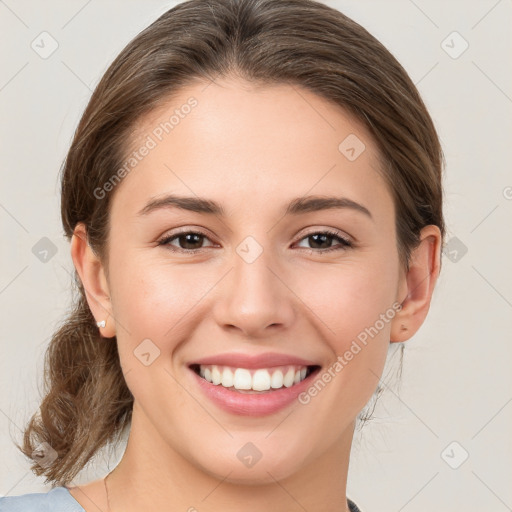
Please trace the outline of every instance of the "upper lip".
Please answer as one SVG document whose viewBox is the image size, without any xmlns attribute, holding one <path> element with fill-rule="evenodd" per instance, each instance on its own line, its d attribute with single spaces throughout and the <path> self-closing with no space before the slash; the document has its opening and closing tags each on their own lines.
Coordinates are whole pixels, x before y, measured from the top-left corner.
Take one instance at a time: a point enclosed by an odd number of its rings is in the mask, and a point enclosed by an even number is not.
<svg viewBox="0 0 512 512">
<path fill-rule="evenodd" d="M 319 366 L 317 363 L 291 355 L 267 352 L 262 354 L 254 355 L 235 353 L 226 353 L 207 357 L 191 362 L 189 366 L 194 364 L 201 365 L 220 365 L 229 366 L 237 368 L 268 368 L 278 366 L 292 365 L 305 366 Z"/>
</svg>

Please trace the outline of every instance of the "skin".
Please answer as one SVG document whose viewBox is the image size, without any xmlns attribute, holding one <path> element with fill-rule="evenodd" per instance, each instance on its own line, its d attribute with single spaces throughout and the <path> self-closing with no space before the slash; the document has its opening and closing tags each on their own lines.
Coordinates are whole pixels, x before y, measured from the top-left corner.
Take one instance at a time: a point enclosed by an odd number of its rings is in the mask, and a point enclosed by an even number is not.
<svg viewBox="0 0 512 512">
<path fill-rule="evenodd" d="M 421 243 L 413 253 L 408 273 L 400 265 L 396 246 L 395 213 L 391 194 L 379 170 L 378 149 L 364 126 L 340 108 L 302 88 L 288 85 L 256 86 L 232 77 L 209 84 L 198 83 L 186 87 L 140 122 L 131 149 L 135 150 L 157 125 L 193 95 L 199 103 L 115 188 L 111 209 L 107 268 L 87 244 L 85 226 L 77 225 L 70 250 L 96 320 L 108 320 L 100 332 L 107 337 L 116 336 L 125 379 L 134 397 L 133 419 L 127 449 L 108 480 L 111 510 L 197 511 L 346 511 L 346 482 L 355 419 L 375 391 L 383 369 L 390 342 L 404 342 L 413 336 L 427 315 L 440 264 L 440 230 L 430 225 L 421 231 Z M 255 354 L 270 351 L 301 356 L 327 368 L 346 351 L 360 332 L 373 324 L 397 302 L 402 308 L 356 356 L 306 405 L 296 403 L 272 415 L 260 417 L 237 416 L 217 408 L 199 389 L 187 365 L 198 358 L 232 351 Z M 151 199 L 170 193 L 208 198 L 222 204 L 227 217 L 167 208 L 144 215 L 137 214 Z M 349 207 L 282 216 L 290 200 L 312 194 L 344 196 L 368 208 L 372 218 Z M 107 510 L 103 478 L 70 491 L 86 511 Z M 180 227 L 207 235 L 188 246 L 182 236 L 171 241 L 174 248 L 200 247 L 199 254 L 174 252 L 167 246 L 158 246 L 158 239 L 177 232 Z M 337 148 L 349 134 L 355 134 L 367 147 L 355 161 L 349 161 Z M 161 354 L 147 367 L 132 352 L 147 337 L 159 348 Z M 261 245 L 263 253 L 250 265 L 235 250 L 248 235 Z M 235 455 L 249 441 L 261 451 L 263 457 L 249 470 Z M 335 237 L 316 245 L 310 236 L 329 228 L 352 240 L 352 248 L 343 248 Z M 325 249 L 337 246 L 341 249 L 322 254 Z"/>
</svg>

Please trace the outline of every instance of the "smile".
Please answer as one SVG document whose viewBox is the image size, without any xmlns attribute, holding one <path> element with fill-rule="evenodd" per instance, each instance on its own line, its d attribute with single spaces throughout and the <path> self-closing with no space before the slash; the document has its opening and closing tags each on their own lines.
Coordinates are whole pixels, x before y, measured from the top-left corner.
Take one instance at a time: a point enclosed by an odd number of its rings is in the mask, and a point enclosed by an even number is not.
<svg viewBox="0 0 512 512">
<path fill-rule="evenodd" d="M 279 390 L 284 387 L 289 388 L 305 380 L 318 366 L 292 365 L 281 366 L 270 368 L 260 368 L 254 369 L 238 368 L 230 366 L 193 364 L 191 368 L 194 372 L 208 382 L 217 386 L 221 386 L 232 391 L 247 393 L 261 393 L 269 391 Z"/>
<path fill-rule="evenodd" d="M 297 397 L 308 388 L 321 369 L 319 365 L 290 364 L 278 366 L 272 364 L 265 367 L 259 367 L 253 364 L 248 364 L 249 368 L 234 366 L 219 364 L 202 364 L 196 363 L 188 365 L 189 373 L 193 378 L 191 384 L 192 388 L 196 387 L 212 404 L 228 413 L 241 416 L 252 417 L 264 416 L 279 412 L 297 402 Z"/>
</svg>

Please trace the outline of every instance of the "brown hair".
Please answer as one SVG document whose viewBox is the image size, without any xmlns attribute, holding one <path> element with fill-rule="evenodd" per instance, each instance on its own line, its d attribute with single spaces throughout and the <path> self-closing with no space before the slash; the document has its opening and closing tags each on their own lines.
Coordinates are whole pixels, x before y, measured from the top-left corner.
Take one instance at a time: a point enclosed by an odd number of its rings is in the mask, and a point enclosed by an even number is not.
<svg viewBox="0 0 512 512">
<path fill-rule="evenodd" d="M 338 11 L 323 4 L 309 0 L 188 0 L 169 10 L 131 41 L 109 67 L 93 93 L 76 131 L 62 170 L 62 193 L 61 214 L 66 237 L 70 239 L 78 222 L 86 224 L 90 245 L 106 263 L 109 209 L 112 193 L 98 199 L 94 191 L 110 180 L 124 162 L 131 133 L 139 120 L 183 87 L 197 80 L 208 80 L 231 75 L 262 84 L 289 84 L 301 86 L 342 107 L 364 123 L 378 144 L 383 172 L 394 200 L 396 215 L 397 246 L 402 264 L 407 268 L 411 251 L 418 245 L 420 229 L 429 224 L 438 225 L 444 240 L 445 227 L 442 210 L 442 171 L 444 159 L 434 125 L 416 88 L 404 69 L 386 48 L 361 26 Z M 47 456 L 45 464 L 35 463 L 30 467 L 36 475 L 45 475 L 49 481 L 64 485 L 71 481 L 98 450 L 113 440 L 130 424 L 133 398 L 124 381 L 115 341 L 102 340 L 86 301 L 83 288 L 75 273 L 78 296 L 74 309 L 50 341 L 45 360 L 45 395 L 38 414 L 32 416 L 24 432 L 22 452 L 30 458 L 39 443 L 47 443 L 58 455 L 57 460 Z"/>
</svg>

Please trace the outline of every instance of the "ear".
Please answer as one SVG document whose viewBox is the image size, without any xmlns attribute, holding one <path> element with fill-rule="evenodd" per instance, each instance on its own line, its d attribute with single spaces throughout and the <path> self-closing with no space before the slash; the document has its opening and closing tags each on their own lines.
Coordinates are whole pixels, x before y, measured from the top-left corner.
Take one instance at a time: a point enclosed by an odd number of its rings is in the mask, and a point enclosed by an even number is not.
<svg viewBox="0 0 512 512">
<path fill-rule="evenodd" d="M 78 223 L 73 234 L 71 242 L 71 254 L 74 265 L 78 273 L 86 294 L 86 298 L 90 309 L 97 322 L 100 321 L 105 321 L 105 327 L 99 327 L 102 336 L 108 338 L 115 336 L 115 323 L 112 311 L 112 307 L 108 283 L 102 263 L 96 254 L 88 243 L 86 227 L 83 223 Z"/>
<path fill-rule="evenodd" d="M 423 323 L 429 310 L 431 299 L 440 270 L 441 250 L 441 233 L 438 227 L 434 225 L 428 225 L 421 230 L 419 244 L 411 254 L 409 270 L 402 275 L 398 300 L 402 302 L 402 309 L 396 314 L 391 323 L 390 342 L 402 342 L 411 338 L 418 330 Z"/>
</svg>

